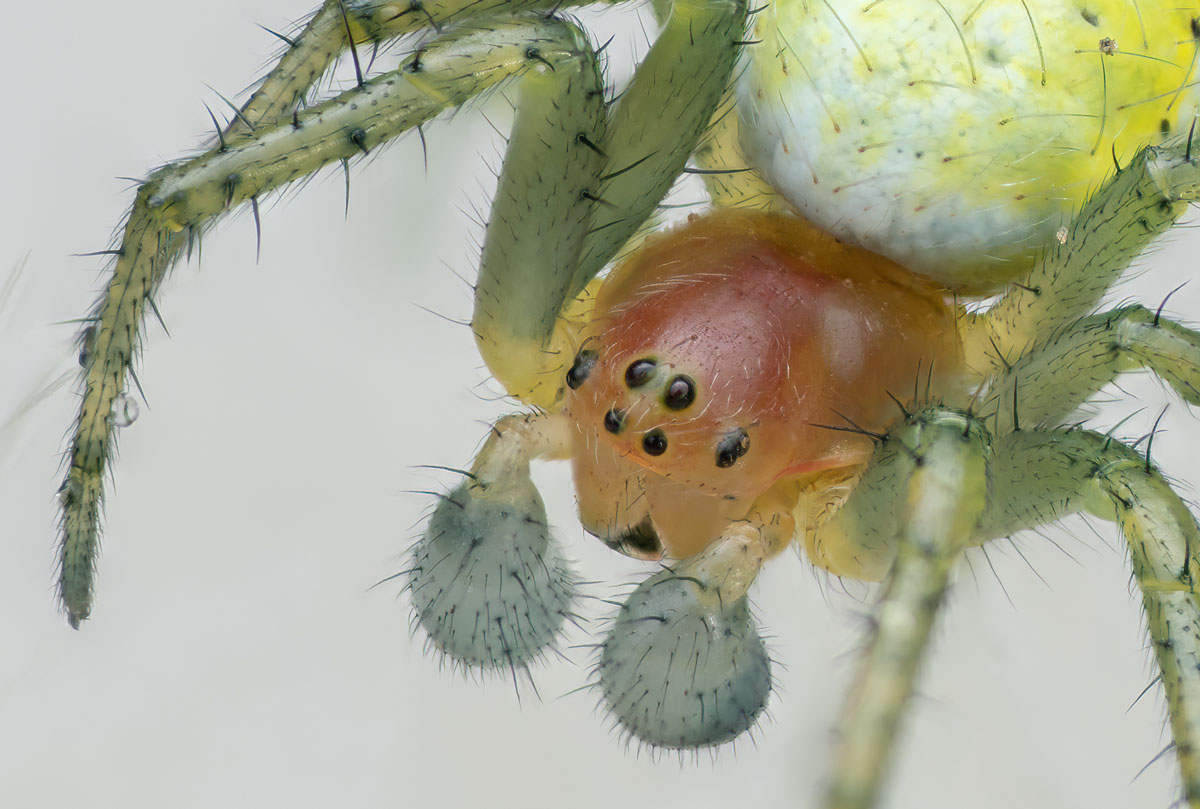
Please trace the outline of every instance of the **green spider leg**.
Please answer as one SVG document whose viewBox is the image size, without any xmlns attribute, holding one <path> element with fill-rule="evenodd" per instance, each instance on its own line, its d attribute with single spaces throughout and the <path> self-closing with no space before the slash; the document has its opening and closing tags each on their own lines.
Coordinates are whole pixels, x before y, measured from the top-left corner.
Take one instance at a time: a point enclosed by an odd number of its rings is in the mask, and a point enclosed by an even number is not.
<svg viewBox="0 0 1200 809">
<path fill-rule="evenodd" d="M 1148 460 L 1116 440 L 1081 430 L 1021 428 L 1025 425 L 1059 425 L 1086 399 L 1124 371 L 1148 368 L 1170 383 L 1191 404 L 1200 389 L 1200 335 L 1138 305 L 1089 316 L 1103 294 L 1150 241 L 1171 226 L 1200 189 L 1200 161 L 1193 159 L 1189 142 L 1144 150 L 1084 205 L 1062 242 L 1047 252 L 1026 283 L 1004 296 L 994 308 L 965 323 L 964 343 L 972 369 L 986 368 L 981 412 L 928 406 L 879 439 L 876 454 L 855 490 L 810 543 L 814 559 L 839 575 L 886 581 L 860 671 L 840 724 L 839 747 L 825 806 L 856 809 L 874 806 L 933 621 L 950 584 L 949 572 L 966 548 L 1081 511 L 1119 522 L 1126 536 L 1164 683 L 1185 795 L 1191 806 L 1200 806 L 1199 724 L 1200 596 L 1196 588 L 1196 519 Z"/>
<path fill-rule="evenodd" d="M 1069 415 L 1078 403 L 1085 401 L 1122 373 L 1147 369 L 1169 384 L 1178 395 L 1191 406 L 1200 406 L 1200 334 L 1138 304 L 1079 319 L 1051 337 L 1047 342 L 1016 360 L 990 387 L 983 410 L 994 415 L 993 422 L 998 433 L 1022 425 L 1056 424 Z"/>
<path fill-rule="evenodd" d="M 1164 686 L 1174 750 L 1182 779 L 1184 802 L 1193 809 L 1200 806 L 1200 654 L 1200 532 L 1194 515 L 1148 458 L 1112 438 L 1085 430 L 1016 431 L 996 440 L 994 450 L 997 460 L 991 470 L 995 491 L 981 525 L 981 536 L 1002 536 L 1079 510 L 1119 523 L 1131 556 L 1134 577 L 1141 592 L 1152 646 Z"/>
<path fill-rule="evenodd" d="M 994 438 L 982 420 L 958 410 L 934 406 L 918 411 L 880 440 L 868 474 L 826 528 L 856 536 L 864 553 L 885 556 L 892 562 L 881 599 L 872 614 L 871 631 L 858 675 L 849 693 L 837 734 L 836 757 L 823 805 L 829 809 L 865 809 L 876 804 L 898 729 L 937 616 L 951 583 L 951 571 L 969 546 L 1051 522 L 1079 510 L 1119 523 L 1125 536 L 1148 617 L 1150 634 L 1166 691 L 1171 725 L 1189 807 L 1200 805 L 1200 775 L 1194 750 L 1200 735 L 1200 599 L 1197 592 L 1199 527 L 1188 508 L 1147 458 L 1112 438 L 1081 429 L 1017 430 Z"/>
<path fill-rule="evenodd" d="M 879 441 L 867 473 L 821 533 L 841 535 L 852 544 L 867 569 L 869 558 L 889 569 L 884 590 L 872 613 L 871 632 L 837 729 L 834 764 L 823 805 L 829 809 L 865 809 L 875 805 L 894 744 L 896 733 L 927 646 L 937 612 L 945 600 L 952 570 L 968 546 L 988 503 L 987 465 L 992 458 L 991 437 L 982 422 L 962 411 L 930 406 L 911 415 Z"/>
<path fill-rule="evenodd" d="M 143 316 L 168 270 L 198 230 L 232 207 L 306 175 L 332 161 L 346 160 L 428 120 L 450 106 L 457 105 L 540 62 L 526 57 L 531 41 L 538 41 L 544 60 L 568 62 L 589 51 L 560 23 L 540 23 L 540 29 L 521 22 L 453 34 L 413 56 L 401 70 L 374 79 L 343 97 L 318 105 L 274 126 L 255 129 L 255 136 L 224 143 L 197 158 L 158 170 L 140 189 L 126 224 L 113 273 L 83 335 L 84 392 L 70 452 L 70 465 L 60 493 L 62 507 L 59 592 L 73 626 L 90 615 L 104 473 L 113 440 L 112 406 L 125 389 L 126 377 L 137 349 Z"/>
<path fill-rule="evenodd" d="M 207 226 L 233 207 L 258 198 L 331 163 L 348 161 L 513 78 L 522 83 L 518 113 L 484 247 L 473 327 L 484 358 L 512 394 L 534 404 L 552 404 L 561 386 L 562 351 L 552 344 L 559 312 L 640 226 L 683 169 L 725 91 L 740 47 L 747 9 L 741 0 L 678 0 L 661 35 L 619 101 L 606 105 L 597 54 L 577 26 L 553 17 L 486 13 L 558 8 L 545 2 L 351 3 L 332 0 L 321 7 L 209 152 L 155 171 L 140 188 L 124 229 L 111 277 L 82 334 L 83 395 L 60 499 L 62 505 L 59 593 L 72 625 L 91 614 L 105 468 L 111 456 L 117 405 L 140 344 L 142 320 L 167 272 Z M 394 70 L 322 103 L 300 109 L 308 91 L 351 41 L 372 41 L 453 23 Z M 695 90 L 685 97 L 673 90 L 682 84 Z"/>
<path fill-rule="evenodd" d="M 386 41 L 431 28 L 438 31 L 461 22 L 535 11 L 548 12 L 569 5 L 549 0 L 418 0 L 414 2 L 382 2 L 378 0 L 325 0 L 294 39 L 279 35 L 287 44 L 287 49 L 221 133 L 226 142 L 242 137 L 253 137 L 256 128 L 286 116 L 305 106 L 308 93 L 353 43 L 378 45 Z M 356 51 L 353 56 L 357 66 L 359 58 Z"/>
<path fill-rule="evenodd" d="M 1200 172 L 1189 140 L 1144 149 L 1099 192 L 1088 201 L 1058 244 L 1053 245 L 1023 285 L 1013 288 L 993 308 L 964 325 L 964 349 L 969 367 L 992 377 L 986 389 L 982 411 L 995 414 L 994 428 L 999 434 L 1024 423 L 1056 425 L 1073 412 L 1075 408 L 1123 372 L 1146 368 L 1165 380 L 1188 404 L 1200 405 L 1200 334 L 1137 304 L 1098 314 L 1091 314 L 1103 295 L 1150 242 L 1170 228 L 1200 193 Z"/>
<path fill-rule="evenodd" d="M 1200 172 L 1193 154 L 1192 137 L 1142 150 L 1085 203 L 1064 233 L 1046 252 L 1022 284 L 1013 286 L 995 305 L 963 326 L 964 356 L 969 366 L 983 377 L 1006 371 L 1005 365 L 1045 342 L 1059 330 L 1094 312 L 1102 297 L 1152 241 L 1168 230 L 1200 192 Z"/>
</svg>

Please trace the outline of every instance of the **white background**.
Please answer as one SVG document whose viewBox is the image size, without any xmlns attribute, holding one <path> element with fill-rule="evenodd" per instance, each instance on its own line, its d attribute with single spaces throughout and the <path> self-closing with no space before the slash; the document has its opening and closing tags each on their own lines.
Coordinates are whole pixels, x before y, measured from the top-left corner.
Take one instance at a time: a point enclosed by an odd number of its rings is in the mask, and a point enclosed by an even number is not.
<svg viewBox="0 0 1200 809">
<path fill-rule="evenodd" d="M 575 665 L 555 660 L 535 672 L 540 698 L 505 681 L 469 682 L 442 670 L 409 634 L 407 608 L 394 583 L 367 589 L 398 569 L 430 499 L 402 490 L 440 488 L 452 480 L 415 464 L 466 465 L 489 420 L 506 410 L 486 389 L 468 330 L 418 308 L 466 319 L 470 291 L 450 270 L 471 277 L 479 229 L 463 211 L 485 208 L 499 146 L 479 111 L 428 129 L 429 170 L 413 137 L 354 173 L 347 219 L 341 173 L 325 173 L 301 192 L 264 205 L 262 259 L 256 266 L 253 220 L 245 213 L 224 222 L 204 243 L 203 263 L 180 267 L 158 301 L 172 337 L 152 323 L 140 376 L 150 403 L 124 433 L 109 503 L 95 617 L 74 633 L 56 611 L 52 588 L 58 455 L 75 405 L 68 386 L 19 413 L 0 435 L 0 805 L 28 807 L 410 807 L 815 806 L 833 721 L 857 643 L 861 605 L 791 556 L 776 562 L 761 580 L 756 601 L 780 663 L 771 716 L 753 742 L 681 765 L 623 745 L 585 692 L 563 696 L 585 682 L 586 650 L 566 648 Z M 71 368 L 73 327 L 52 324 L 82 315 L 100 286 L 102 260 L 69 255 L 103 248 L 132 196 L 127 177 L 186 152 L 211 130 L 201 100 L 224 112 L 209 84 L 231 98 L 259 74 L 277 43 L 255 23 L 282 30 L 308 9 L 277 0 L 65 2 L 11 4 L 5 13 L 5 103 L 0 130 L 0 277 L 28 258 L 20 289 L 0 315 L 0 422 L 42 384 Z M 1123 551 L 1113 527 L 1076 524 L 1052 537 L 1073 559 L 1036 535 L 1019 541 L 1035 572 L 1005 543 L 962 574 L 906 731 L 888 807 L 1164 807 L 1175 797 L 1170 756 L 1133 776 L 1165 743 L 1158 690 L 1125 712 L 1153 674 Z M 1140 377 L 1095 422 L 1105 427 L 1142 408 L 1120 434 L 1138 437 L 1170 399 L 1155 457 L 1191 496 L 1200 429 L 1185 406 Z M 566 467 L 539 469 L 554 525 L 598 597 L 645 574 L 642 566 L 609 553 L 577 527 Z M 1198 237 L 1183 230 L 1119 293 L 1156 304 L 1195 264 Z M 618 9 L 600 18 L 617 54 L 644 38 L 636 18 Z M 1173 297 L 1170 312 L 1200 312 L 1200 286 Z M 593 600 L 581 606 L 594 619 L 611 609 Z"/>
</svg>

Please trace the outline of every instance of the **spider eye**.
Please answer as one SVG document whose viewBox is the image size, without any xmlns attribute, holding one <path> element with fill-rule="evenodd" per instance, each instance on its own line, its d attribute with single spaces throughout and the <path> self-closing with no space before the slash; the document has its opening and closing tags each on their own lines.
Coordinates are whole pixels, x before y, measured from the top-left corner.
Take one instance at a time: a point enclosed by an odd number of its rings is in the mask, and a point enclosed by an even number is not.
<svg viewBox="0 0 1200 809">
<path fill-rule="evenodd" d="M 566 383 L 573 390 L 577 389 L 590 375 L 597 361 L 597 353 L 589 349 L 583 349 L 578 352 L 572 366 L 566 374 Z"/>
<path fill-rule="evenodd" d="M 743 428 L 737 428 L 724 436 L 718 444 L 716 454 L 716 465 L 721 468 L 728 468 L 734 465 L 738 459 L 745 455 L 749 448 L 749 436 Z"/>
<path fill-rule="evenodd" d="M 615 435 L 619 433 L 625 424 L 626 413 L 618 408 L 613 408 L 608 411 L 604 418 L 604 426 L 607 431 Z"/>
<path fill-rule="evenodd" d="M 667 450 L 667 440 L 665 435 L 661 429 L 654 429 L 644 435 L 642 443 L 644 451 L 651 456 L 660 456 Z"/>
<path fill-rule="evenodd" d="M 629 365 L 625 373 L 625 381 L 628 387 L 633 388 L 637 388 L 646 384 L 656 372 L 657 366 L 655 361 L 650 359 L 638 359 Z"/>
<path fill-rule="evenodd" d="M 668 409 L 677 411 L 684 410 L 692 404 L 695 398 L 695 383 L 688 377 L 681 374 L 671 379 L 664 397 L 664 404 Z"/>
</svg>

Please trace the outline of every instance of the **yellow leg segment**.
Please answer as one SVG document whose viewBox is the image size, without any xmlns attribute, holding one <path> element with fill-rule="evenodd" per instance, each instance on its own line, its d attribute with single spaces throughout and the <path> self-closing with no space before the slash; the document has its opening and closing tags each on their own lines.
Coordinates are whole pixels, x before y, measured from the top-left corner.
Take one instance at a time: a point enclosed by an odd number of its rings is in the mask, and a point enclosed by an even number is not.
<svg viewBox="0 0 1200 809">
<path fill-rule="evenodd" d="M 605 120 L 602 93 L 559 71 L 541 78 L 546 88 L 528 87 L 507 149 L 500 184 L 492 206 L 481 264 L 473 323 L 478 347 L 490 370 L 513 396 L 542 407 L 555 406 L 563 391 L 563 376 L 574 355 L 554 333 L 565 302 L 575 297 L 645 223 L 684 168 L 726 90 L 740 47 L 747 11 L 746 0 L 675 0 L 660 36 Z"/>
<path fill-rule="evenodd" d="M 91 609 L 104 476 L 114 440 L 114 404 L 125 389 L 126 375 L 139 348 L 142 319 L 164 277 L 194 237 L 230 208 L 306 176 L 328 164 L 365 153 L 447 109 L 462 104 L 505 79 L 577 63 L 582 51 L 579 30 L 561 21 L 529 18 L 445 35 L 415 54 L 397 71 L 381 76 L 326 102 L 255 132 L 255 137 L 221 144 L 196 158 L 160 169 L 140 188 L 126 224 L 112 275 L 82 334 L 83 396 L 69 454 L 69 470 L 60 491 L 61 527 L 59 594 L 73 626 L 88 617 Z"/>
<path fill-rule="evenodd" d="M 749 7 L 747 0 L 674 0 L 660 35 L 628 87 L 614 106 L 605 147 L 606 167 L 597 195 L 603 201 L 599 204 L 571 287 L 575 293 L 600 271 L 649 216 L 682 172 L 725 94 L 741 49 Z"/>
<path fill-rule="evenodd" d="M 990 387 L 982 409 L 997 436 L 1023 426 L 1056 425 L 1121 373 L 1145 369 L 1154 372 L 1191 405 L 1200 406 L 1200 334 L 1137 305 L 1079 319 L 1015 362 Z"/>
<path fill-rule="evenodd" d="M 251 136 L 259 124 L 268 124 L 302 107 L 307 93 L 345 51 L 352 37 L 355 44 L 376 44 L 429 28 L 440 30 L 456 23 L 532 11 L 547 12 L 577 4 L 543 0 L 351 0 L 325 0 L 295 38 L 288 40 L 288 48 L 224 131 L 227 142 L 240 136 Z"/>
<path fill-rule="evenodd" d="M 1200 144 L 1177 138 L 1162 146 L 1145 148 L 1093 195 L 1049 249 L 1022 285 L 1013 287 L 993 308 L 962 323 L 966 364 L 982 376 L 1004 370 L 1004 364 L 1051 337 L 1055 332 L 1093 311 L 1103 295 L 1150 242 L 1167 231 L 1200 192 Z"/>
<path fill-rule="evenodd" d="M 992 476 L 994 496 L 981 527 L 981 538 L 1001 536 L 1082 510 L 1119 523 L 1124 534 L 1146 611 L 1150 636 L 1166 694 L 1170 725 L 1188 807 L 1200 809 L 1200 593 L 1197 589 L 1200 579 L 1200 530 L 1190 510 L 1149 461 L 1130 448 L 1110 438 L 1086 430 L 1067 431 L 1017 431 L 996 440 Z"/>
<path fill-rule="evenodd" d="M 981 423 L 958 411 L 934 408 L 919 413 L 880 442 L 869 473 L 889 477 L 892 485 L 883 488 L 859 487 L 843 506 L 844 516 L 867 530 L 862 537 L 875 544 L 874 556 L 891 547 L 895 560 L 881 600 L 874 612 L 873 631 L 838 729 L 835 763 L 824 804 L 829 809 L 866 809 L 874 805 L 887 770 L 899 722 L 912 691 L 914 679 L 928 643 L 933 622 L 947 592 L 950 572 L 974 534 L 988 494 L 985 466 L 989 458 L 989 438 Z M 847 524 L 834 517 L 829 528 L 843 531 Z"/>
</svg>

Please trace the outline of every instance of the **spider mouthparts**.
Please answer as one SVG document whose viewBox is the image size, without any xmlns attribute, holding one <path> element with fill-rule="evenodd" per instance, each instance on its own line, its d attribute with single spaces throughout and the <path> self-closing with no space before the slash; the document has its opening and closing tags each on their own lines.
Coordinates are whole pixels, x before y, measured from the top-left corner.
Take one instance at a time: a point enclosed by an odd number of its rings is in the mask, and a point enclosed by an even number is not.
<svg viewBox="0 0 1200 809">
<path fill-rule="evenodd" d="M 604 533 L 598 533 L 584 527 L 587 531 L 598 538 L 609 548 L 630 557 L 650 561 L 657 561 L 663 559 L 664 551 L 662 543 L 650 517 L 646 516 L 642 521 L 616 536 Z"/>
</svg>

